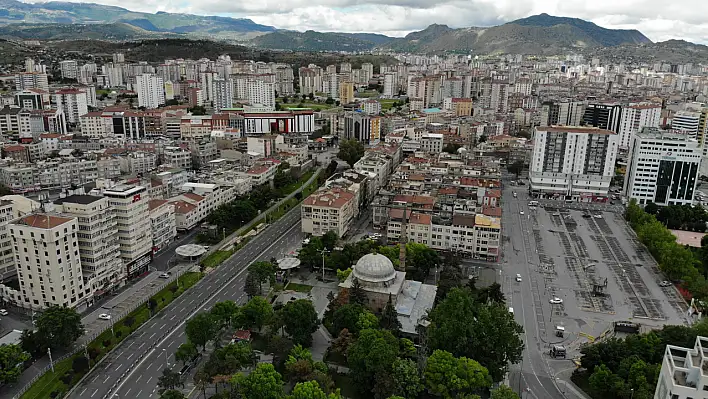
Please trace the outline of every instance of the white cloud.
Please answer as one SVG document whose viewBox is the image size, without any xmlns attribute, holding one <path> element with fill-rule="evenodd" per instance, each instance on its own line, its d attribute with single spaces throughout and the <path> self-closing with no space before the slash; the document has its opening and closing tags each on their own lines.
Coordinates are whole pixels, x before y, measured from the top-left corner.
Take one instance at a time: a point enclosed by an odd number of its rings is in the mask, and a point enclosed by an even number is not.
<svg viewBox="0 0 708 399">
<path fill-rule="evenodd" d="M 428 0 L 275 0 L 244 1 L 220 0 L 183 0 L 175 2 L 167 2 L 155 0 L 96 0 L 103 4 L 114 5 L 137 11 L 149 12 L 162 11 L 252 18 L 256 22 L 284 29 L 355 32 L 373 32 L 402 36 L 412 31 L 423 29 L 433 23 L 446 24 L 452 27 L 489 26 L 544 12 L 553 15 L 588 19 L 606 28 L 638 29 L 655 42 L 675 38 L 701 43 L 708 43 L 708 23 L 701 11 L 706 9 L 705 0 L 686 0 L 665 2 L 658 0 L 601 0 L 585 1 L 539 0 L 522 1 L 514 0 L 440 0 L 436 2 Z"/>
</svg>

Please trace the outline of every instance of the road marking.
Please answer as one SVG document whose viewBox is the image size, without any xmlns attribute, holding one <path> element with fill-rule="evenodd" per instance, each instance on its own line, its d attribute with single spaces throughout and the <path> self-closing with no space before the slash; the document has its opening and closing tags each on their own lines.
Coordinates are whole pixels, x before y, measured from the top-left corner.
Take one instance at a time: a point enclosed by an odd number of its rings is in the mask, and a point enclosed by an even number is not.
<svg viewBox="0 0 708 399">
<path fill-rule="evenodd" d="M 152 339 L 156 334 L 157 333 L 153 333 L 148 339 Z"/>
<path fill-rule="evenodd" d="M 178 335 L 178 337 L 182 337 L 184 335 L 184 331 L 181 331 Z"/>
<path fill-rule="evenodd" d="M 146 384 L 150 384 L 149 383 L 153 377 L 152 376 L 147 380 Z"/>
<path fill-rule="evenodd" d="M 136 380 L 136 384 L 142 377 L 142 375 L 140 375 L 140 377 L 139 375 L 137 379 Z"/>
<path fill-rule="evenodd" d="M 140 395 L 142 392 L 142 390 L 140 390 L 137 395 L 136 397 L 140 397 Z"/>
<path fill-rule="evenodd" d="M 98 389 L 96 389 L 91 396 L 91 397 L 95 396 L 98 391 Z"/>
<path fill-rule="evenodd" d="M 149 370 L 152 366 L 154 364 L 152 361 L 146 368 L 146 370 Z"/>
<path fill-rule="evenodd" d="M 135 353 L 131 353 L 127 358 L 129 361 L 131 359 L 134 354 Z"/>
<path fill-rule="evenodd" d="M 120 368 L 122 365 L 123 364 L 119 364 L 116 368 L 115 371 L 117 372 Z"/>
<path fill-rule="evenodd" d="M 140 349 L 145 345 L 145 342 L 142 342 L 140 346 L 137 348 Z"/>
<path fill-rule="evenodd" d="M 110 377 L 111 376 L 107 376 L 104 380 L 104 384 L 107 382 Z"/>
<path fill-rule="evenodd" d="M 160 328 L 160 330 L 163 330 L 166 326 L 166 324 L 163 324 Z M 172 320 L 171 318 L 170 320 Z"/>
<path fill-rule="evenodd" d="M 88 388 L 84 388 L 82 392 L 81 392 L 79 396 L 83 396 L 83 395 L 87 389 Z"/>
<path fill-rule="evenodd" d="M 174 320 L 174 319 L 176 316 L 176 314 L 172 316 L 169 320 Z"/>
<path fill-rule="evenodd" d="M 128 395 L 132 388 L 129 388 L 126 392 L 125 394 L 127 398 L 128 396 Z"/>
<path fill-rule="evenodd" d="M 238 277 L 247 271 L 247 267 L 245 267 L 233 277 L 227 281 L 216 291 L 203 302 L 208 302 L 215 298 L 235 281 L 237 277 Z M 201 309 L 196 309 L 185 318 L 170 332 L 160 341 L 156 344 L 159 346 L 172 336 L 178 328 L 184 325 L 188 319 L 199 313 Z M 153 347 L 146 355 L 126 376 L 118 386 L 116 391 L 120 390 L 125 383 L 129 380 L 135 371 L 149 356 L 156 351 Z M 291 228 L 286 231 L 286 234 L 297 227 L 301 227 L 299 223 L 294 223 Z M 277 244 L 274 241 L 270 246 L 266 248 L 266 251 Z"/>
</svg>

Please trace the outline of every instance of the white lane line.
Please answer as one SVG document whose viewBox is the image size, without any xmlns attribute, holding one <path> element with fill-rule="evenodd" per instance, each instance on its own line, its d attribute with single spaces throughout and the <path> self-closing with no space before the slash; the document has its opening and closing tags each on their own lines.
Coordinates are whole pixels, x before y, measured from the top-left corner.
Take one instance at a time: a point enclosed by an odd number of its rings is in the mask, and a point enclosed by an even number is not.
<svg viewBox="0 0 708 399">
<path fill-rule="evenodd" d="M 170 321 L 174 320 L 174 319 L 176 316 L 176 314 L 174 315 L 169 319 Z"/>
<path fill-rule="evenodd" d="M 117 372 L 120 368 L 122 365 L 123 364 L 119 364 L 116 368 L 115 371 Z"/>
<path fill-rule="evenodd" d="M 147 380 L 146 384 L 150 384 L 149 383 L 153 377 L 152 376 Z"/>
<path fill-rule="evenodd" d="M 125 392 L 126 397 L 130 397 L 128 395 L 132 388 L 129 388 L 126 392 L 126 394 Z"/>
<path fill-rule="evenodd" d="M 137 348 L 140 349 L 145 345 L 145 342 L 142 342 L 140 346 Z"/>
<path fill-rule="evenodd" d="M 152 339 L 156 334 L 157 333 L 153 333 L 148 339 Z"/>
<path fill-rule="evenodd" d="M 140 397 L 140 395 L 142 392 L 142 390 L 140 390 L 137 395 L 136 397 Z"/>
<path fill-rule="evenodd" d="M 94 397 L 98 391 L 98 389 L 96 389 L 91 396 L 92 397 Z"/>
<path fill-rule="evenodd" d="M 134 354 L 135 353 L 131 353 L 127 358 L 129 361 L 131 359 Z"/>
<path fill-rule="evenodd" d="M 104 380 L 104 384 L 107 382 L 110 377 L 111 376 L 106 376 L 106 378 Z"/>
<path fill-rule="evenodd" d="M 205 303 L 210 301 L 216 297 L 224 290 L 232 284 L 235 279 L 247 271 L 247 267 L 245 267 L 234 276 L 234 277 L 227 281 L 216 291 L 204 301 Z M 116 391 L 119 391 L 126 382 L 129 381 L 132 375 L 147 358 L 151 356 L 155 352 L 155 348 L 152 348 L 143 358 L 126 376 L 118 386 Z M 201 311 L 198 308 L 181 321 L 179 325 L 165 336 L 156 346 L 160 346 L 175 333 L 176 330 L 184 325 L 188 319 L 189 319 Z M 300 224 L 296 223 L 285 233 L 287 233 L 300 226 Z M 277 244 L 274 241 L 265 251 Z"/>
<path fill-rule="evenodd" d="M 88 388 L 84 388 L 81 392 L 79 396 L 82 397 L 83 397 L 83 395 L 87 389 Z"/>
<path fill-rule="evenodd" d="M 178 337 L 182 337 L 184 335 L 184 331 L 181 331 L 178 335 Z"/>
</svg>

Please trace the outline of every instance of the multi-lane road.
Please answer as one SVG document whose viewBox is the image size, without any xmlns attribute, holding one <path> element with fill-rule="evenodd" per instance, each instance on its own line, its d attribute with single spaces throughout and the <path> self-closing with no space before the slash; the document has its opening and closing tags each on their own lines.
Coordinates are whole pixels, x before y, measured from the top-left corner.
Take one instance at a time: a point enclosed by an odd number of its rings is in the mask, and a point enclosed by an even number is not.
<svg viewBox="0 0 708 399">
<path fill-rule="evenodd" d="M 91 371 L 73 391 L 69 398 L 93 399 L 106 398 L 131 398 L 140 399 L 157 398 L 157 380 L 166 366 L 176 368 L 173 354 L 180 345 L 185 342 L 184 325 L 186 321 L 200 311 L 208 310 L 216 303 L 227 299 L 242 303 L 247 300 L 243 288 L 247 268 L 253 261 L 281 257 L 297 247 L 303 238 L 300 227 L 300 206 L 298 205 L 283 217 L 263 231 L 229 259 L 204 278 L 194 287 L 178 298 L 170 305 L 120 344 L 104 361 Z"/>
</svg>

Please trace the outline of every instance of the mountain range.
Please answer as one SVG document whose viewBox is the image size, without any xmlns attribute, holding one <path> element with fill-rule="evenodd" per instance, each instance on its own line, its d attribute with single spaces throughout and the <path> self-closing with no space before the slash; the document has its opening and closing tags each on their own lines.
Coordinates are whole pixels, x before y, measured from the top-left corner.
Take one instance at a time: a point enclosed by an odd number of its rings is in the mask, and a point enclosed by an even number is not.
<svg viewBox="0 0 708 399">
<path fill-rule="evenodd" d="M 14 0 L 0 0 L 0 37 L 16 39 L 63 40 L 77 39 L 125 40 L 181 37 L 230 41 L 265 49 L 295 51 L 365 52 L 373 50 L 435 54 L 440 53 L 486 54 L 505 53 L 532 54 L 560 54 L 570 51 L 585 51 L 601 48 L 652 46 L 652 42 L 639 31 L 607 29 L 582 19 L 551 16 L 547 14 L 536 15 L 491 27 L 451 28 L 445 25 L 434 24 L 421 31 L 413 32 L 401 39 L 373 33 L 303 32 L 280 30 L 272 26 L 260 25 L 249 19 L 158 12 L 153 14 L 131 11 L 123 8 L 89 3 L 54 2 L 30 4 Z"/>
</svg>

